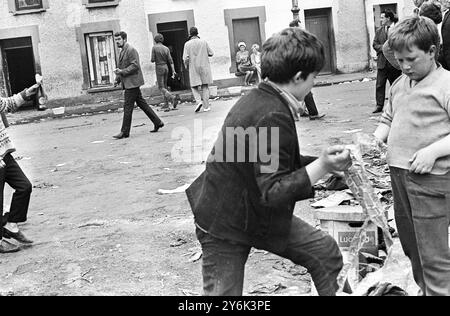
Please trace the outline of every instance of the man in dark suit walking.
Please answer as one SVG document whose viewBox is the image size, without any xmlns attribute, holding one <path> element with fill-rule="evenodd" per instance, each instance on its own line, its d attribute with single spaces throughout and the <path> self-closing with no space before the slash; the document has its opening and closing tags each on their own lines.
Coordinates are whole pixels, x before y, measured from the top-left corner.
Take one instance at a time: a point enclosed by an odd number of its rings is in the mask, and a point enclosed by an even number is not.
<svg viewBox="0 0 450 316">
<path fill-rule="evenodd" d="M 445 69 L 450 70 L 450 0 L 440 0 L 443 10 L 443 18 L 441 34 L 442 34 L 442 47 L 439 61 Z"/>
<path fill-rule="evenodd" d="M 127 42 L 127 34 L 124 32 L 119 32 L 115 34 L 115 40 L 116 44 L 121 50 L 119 58 L 119 67 L 115 70 L 116 78 L 116 86 L 120 83 L 125 91 L 124 94 L 125 101 L 124 106 L 124 114 L 121 132 L 113 138 L 119 139 L 128 138 L 130 134 L 132 119 L 132 115 L 135 103 L 139 106 L 154 124 L 154 129 L 150 132 L 158 132 L 158 130 L 164 126 L 164 124 L 143 98 L 140 88 L 144 84 L 144 80 L 140 64 L 139 55 L 136 49 Z"/>
<path fill-rule="evenodd" d="M 402 72 L 391 65 L 384 55 L 383 50 L 383 46 L 388 39 L 388 36 L 390 29 L 397 20 L 393 12 L 388 9 L 381 14 L 381 27 L 377 31 L 373 43 L 373 47 L 377 53 L 378 58 L 377 63 L 377 71 L 376 94 L 376 110 L 372 113 L 381 113 L 384 107 L 386 92 L 386 84 L 388 80 L 391 85 L 400 76 Z"/>
</svg>

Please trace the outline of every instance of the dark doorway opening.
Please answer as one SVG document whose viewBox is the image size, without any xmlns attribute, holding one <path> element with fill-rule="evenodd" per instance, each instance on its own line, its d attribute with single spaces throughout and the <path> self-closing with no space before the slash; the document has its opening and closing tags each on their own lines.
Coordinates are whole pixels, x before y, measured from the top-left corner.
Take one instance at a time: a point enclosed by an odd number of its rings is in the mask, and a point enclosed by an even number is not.
<svg viewBox="0 0 450 316">
<path fill-rule="evenodd" d="M 335 47 L 333 31 L 332 27 L 331 8 L 322 9 L 305 10 L 305 26 L 307 30 L 313 34 L 323 43 L 325 50 L 325 65 L 322 70 L 321 74 L 329 74 L 335 72 L 335 61 L 334 57 Z"/>
<path fill-rule="evenodd" d="M 188 28 L 187 21 L 179 21 L 175 22 L 161 23 L 157 24 L 157 31 L 164 36 L 164 45 L 170 49 L 175 69 L 178 75 L 176 79 L 172 79 L 172 72 L 169 64 L 170 73 L 168 81 L 168 85 L 172 91 L 176 91 L 185 90 L 190 88 L 189 73 L 183 62 L 183 58 L 184 46 L 188 37 Z"/>
<path fill-rule="evenodd" d="M 6 90 L 9 96 L 19 93 L 28 87 L 32 86 L 35 82 L 35 65 L 33 49 L 31 40 L 31 36 L 22 38 L 9 39 L 0 41 L 2 59 Z M 25 106 L 34 106 L 34 101 L 26 103 Z"/>
</svg>

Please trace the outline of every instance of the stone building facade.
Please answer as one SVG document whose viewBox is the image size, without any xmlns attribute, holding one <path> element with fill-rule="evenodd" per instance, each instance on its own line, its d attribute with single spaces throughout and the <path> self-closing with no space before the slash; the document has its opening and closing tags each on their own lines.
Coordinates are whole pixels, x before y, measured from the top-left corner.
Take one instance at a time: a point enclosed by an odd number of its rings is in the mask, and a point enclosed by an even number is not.
<svg viewBox="0 0 450 316">
<path fill-rule="evenodd" d="M 211 61 L 214 79 L 223 84 L 235 78 L 236 66 L 234 60 L 237 43 L 244 40 L 249 47 L 254 43 L 260 44 L 274 33 L 286 27 L 292 19 L 292 1 L 285 0 L 63 0 L 1 0 L 0 6 L 0 92 L 2 96 L 9 95 L 32 83 L 35 72 L 44 75 L 47 92 L 51 99 L 71 98 L 86 94 L 114 90 L 112 83 L 114 79 L 112 72 L 116 65 L 119 53 L 113 42 L 113 33 L 122 29 L 128 33 L 130 42 L 139 52 L 147 87 L 154 86 L 156 79 L 153 65 L 150 60 L 154 34 L 159 31 L 166 37 L 166 43 L 171 49 L 180 78 L 175 88 L 183 89 L 190 85 L 181 58 L 189 27 L 196 25 L 202 37 L 208 41 L 215 54 Z M 300 0 L 302 26 L 314 33 L 325 43 L 327 54 L 327 64 L 323 73 L 346 73 L 360 71 L 368 68 L 374 55 L 371 45 L 381 10 L 392 7 L 401 18 L 410 15 L 413 9 L 412 0 Z"/>
</svg>

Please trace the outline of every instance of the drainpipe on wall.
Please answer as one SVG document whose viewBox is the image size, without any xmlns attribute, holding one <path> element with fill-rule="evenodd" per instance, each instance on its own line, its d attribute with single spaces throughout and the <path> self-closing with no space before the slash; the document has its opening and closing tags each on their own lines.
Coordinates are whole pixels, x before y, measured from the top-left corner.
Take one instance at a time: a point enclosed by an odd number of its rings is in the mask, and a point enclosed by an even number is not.
<svg viewBox="0 0 450 316">
<path fill-rule="evenodd" d="M 292 7 L 291 11 L 293 14 L 293 20 L 299 20 L 299 14 L 300 10 L 298 6 L 298 0 L 292 0 Z"/>
<path fill-rule="evenodd" d="M 371 46 L 370 39 L 370 35 L 367 18 L 368 17 L 367 6 L 367 1 L 369 0 L 363 0 L 364 9 L 365 15 L 365 23 L 367 38 L 368 56 L 368 66 L 369 70 L 373 70 L 371 66 L 372 65 Z"/>
</svg>

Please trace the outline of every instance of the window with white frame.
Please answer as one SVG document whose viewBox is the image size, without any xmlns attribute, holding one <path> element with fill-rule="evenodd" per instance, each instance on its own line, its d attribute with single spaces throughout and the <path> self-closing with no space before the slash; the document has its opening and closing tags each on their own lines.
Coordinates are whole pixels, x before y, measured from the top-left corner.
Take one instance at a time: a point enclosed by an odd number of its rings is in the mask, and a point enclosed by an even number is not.
<svg viewBox="0 0 450 316">
<path fill-rule="evenodd" d="M 90 85 L 90 88 L 110 87 L 113 86 L 115 77 L 114 73 L 114 69 L 116 69 L 116 62 L 113 32 L 103 32 L 101 33 L 93 33 L 85 35 L 86 49 L 88 61 Z"/>
<path fill-rule="evenodd" d="M 88 8 L 106 7 L 109 6 L 116 6 L 118 5 L 120 0 L 83 0 L 83 4 Z"/>
<path fill-rule="evenodd" d="M 17 11 L 29 10 L 42 9 L 43 9 L 43 1 L 41 0 L 15 0 L 16 8 Z"/>
<path fill-rule="evenodd" d="M 49 7 L 49 0 L 7 0 L 9 9 L 9 11 L 15 15 L 22 14 L 37 13 L 45 11 L 50 8 Z"/>
</svg>

